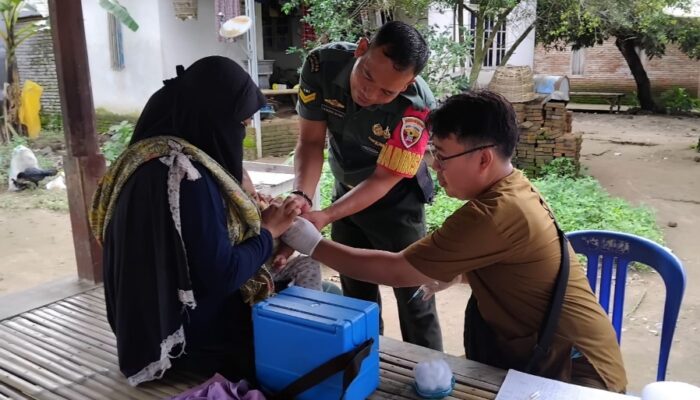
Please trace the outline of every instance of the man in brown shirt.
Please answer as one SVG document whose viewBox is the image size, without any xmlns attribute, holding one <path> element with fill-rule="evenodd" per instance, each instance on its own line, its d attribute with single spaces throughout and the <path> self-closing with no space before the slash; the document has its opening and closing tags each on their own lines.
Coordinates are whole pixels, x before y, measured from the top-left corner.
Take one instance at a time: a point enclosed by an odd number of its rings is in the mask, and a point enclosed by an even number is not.
<svg viewBox="0 0 700 400">
<path fill-rule="evenodd" d="M 477 91 L 451 97 L 444 105 L 430 114 L 429 123 L 433 136 L 433 168 L 437 171 L 440 184 L 449 196 L 469 201 L 446 220 L 438 230 L 399 253 L 355 249 L 322 239 L 313 227 L 301 221 L 281 238 L 290 245 L 344 274 L 360 280 L 398 287 L 456 281 L 468 282 L 484 322 L 491 331 L 500 354 L 499 367 L 519 368 L 530 360 L 555 284 L 562 258 L 559 239 L 552 214 L 538 192 L 521 172 L 513 168 L 510 161 L 518 139 L 518 128 L 512 106 L 502 96 L 486 91 Z M 620 351 L 612 325 L 597 301 L 573 250 L 569 247 L 570 271 L 559 322 L 548 352 L 540 362 L 538 370 L 540 375 L 574 383 L 620 392 L 624 391 L 627 381 Z"/>
</svg>

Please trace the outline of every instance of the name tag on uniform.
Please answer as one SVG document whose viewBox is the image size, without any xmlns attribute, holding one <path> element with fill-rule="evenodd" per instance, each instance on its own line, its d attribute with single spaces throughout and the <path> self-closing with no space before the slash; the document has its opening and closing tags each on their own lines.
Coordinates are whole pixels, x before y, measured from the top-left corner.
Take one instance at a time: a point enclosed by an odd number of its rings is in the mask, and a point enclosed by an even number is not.
<svg viewBox="0 0 700 400">
<path fill-rule="evenodd" d="M 325 112 L 329 114 L 340 118 L 344 118 L 345 116 L 345 111 L 341 109 L 332 106 L 326 102 L 324 101 L 324 102 L 325 103 L 321 104 L 321 109 Z"/>
</svg>

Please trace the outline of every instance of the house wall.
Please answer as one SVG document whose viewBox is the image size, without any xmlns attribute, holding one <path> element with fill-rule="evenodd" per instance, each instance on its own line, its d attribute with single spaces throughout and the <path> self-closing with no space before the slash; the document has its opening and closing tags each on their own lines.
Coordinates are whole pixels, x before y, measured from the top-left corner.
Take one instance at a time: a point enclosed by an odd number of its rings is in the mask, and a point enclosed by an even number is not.
<svg viewBox="0 0 700 400">
<path fill-rule="evenodd" d="M 182 21 L 174 16 L 172 0 L 158 0 L 160 17 L 160 36 L 162 40 L 162 62 L 164 74 L 161 78 L 167 78 L 173 76 L 177 65 L 188 66 L 200 58 L 212 55 L 219 55 L 228 57 L 238 62 L 246 69 L 246 41 L 244 35 L 231 42 L 220 42 L 217 35 L 218 25 L 218 20 L 215 14 L 213 1 L 199 1 L 198 18 L 196 19 Z M 258 59 L 262 58 L 262 39 L 261 32 L 262 28 L 258 16 L 261 7 L 256 2 L 256 26 Z"/>
<path fill-rule="evenodd" d="M 43 93 L 41 99 L 42 113 L 60 114 L 61 110 L 60 101 L 53 48 L 52 36 L 50 30 L 45 30 L 39 32 L 22 43 L 16 51 L 18 68 L 21 85 L 27 80 L 31 80 L 39 84 L 43 87 Z M 17 28 L 19 31 L 28 24 L 34 23 L 36 19 L 20 21 Z"/>
<path fill-rule="evenodd" d="M 636 85 L 633 77 L 626 62 L 612 40 L 608 40 L 603 45 L 584 49 L 584 75 L 572 75 L 571 64 L 572 50 L 557 51 L 553 50 L 548 52 L 539 45 L 535 52 L 535 73 L 554 75 L 569 75 L 572 91 L 580 91 L 621 92 L 630 93 L 636 90 Z M 674 45 L 668 45 L 666 51 L 666 55 L 661 58 L 648 59 L 643 56 L 643 63 L 652 85 L 652 90 L 657 93 L 673 87 L 684 87 L 692 94 L 700 96 L 700 61 L 692 61 Z"/>
<path fill-rule="evenodd" d="M 526 0 L 521 2 L 515 10 L 509 15 L 506 27 L 506 40 L 508 50 L 517 39 L 534 20 L 536 7 L 536 0 Z M 533 67 L 534 56 L 535 32 L 532 30 L 516 49 L 508 61 L 508 65 L 525 66 Z M 428 17 L 428 21 L 430 25 L 437 25 L 439 29 L 452 31 L 454 15 L 453 11 L 449 8 L 442 8 L 438 6 L 434 6 L 429 10 Z M 477 87 L 485 87 L 490 81 L 495 71 L 495 67 L 483 67 L 479 75 L 477 83 Z M 464 13 L 465 24 L 468 24 L 469 18 L 468 13 Z"/>
<path fill-rule="evenodd" d="M 122 25 L 125 67 L 121 70 L 115 70 L 111 68 L 108 14 L 95 0 L 83 0 L 82 3 L 93 94 L 95 108 L 103 108 L 115 113 L 138 113 L 152 93 L 162 85 L 163 73 L 163 64 L 160 48 L 161 36 L 159 25 L 158 3 L 152 1 L 132 0 L 121 0 L 120 3 L 127 8 L 132 16 L 139 23 L 139 28 L 135 33 Z"/>
<path fill-rule="evenodd" d="M 235 59 L 245 68 L 245 36 L 233 42 L 219 42 L 217 32 L 217 21 L 212 0 L 198 1 L 198 19 L 182 21 L 175 17 L 172 0 L 145 1 L 141 0 L 120 0 L 121 4 L 125 6 L 140 26 L 136 33 L 122 26 L 125 68 L 118 71 L 112 69 L 110 60 L 108 16 L 95 0 L 82 0 L 95 107 L 104 108 L 115 113 L 139 113 L 152 93 L 162 86 L 162 80 L 174 77 L 176 65 L 188 66 L 198 59 L 212 55 L 220 55 Z M 262 55 L 261 24 L 256 20 L 259 59 Z M 257 12 L 260 12 L 260 5 L 256 3 Z"/>
<path fill-rule="evenodd" d="M 527 0 L 519 4 L 519 5 L 508 17 L 506 33 L 506 38 L 507 50 L 511 47 L 522 33 L 535 21 L 536 13 L 536 0 Z M 528 66 L 533 67 L 534 61 L 535 35 L 534 28 L 519 45 L 509 60 L 507 64 L 518 66 Z"/>
</svg>

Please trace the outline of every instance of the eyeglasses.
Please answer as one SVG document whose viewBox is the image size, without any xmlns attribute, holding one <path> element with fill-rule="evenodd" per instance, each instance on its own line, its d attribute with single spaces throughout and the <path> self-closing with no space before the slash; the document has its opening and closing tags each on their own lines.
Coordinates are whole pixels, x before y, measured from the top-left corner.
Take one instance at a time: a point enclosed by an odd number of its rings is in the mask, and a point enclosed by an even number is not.
<svg viewBox="0 0 700 400">
<path fill-rule="evenodd" d="M 431 155 L 436 162 L 437 165 L 440 170 L 444 170 L 446 167 L 446 161 L 454 158 L 472 153 L 477 151 L 496 146 L 496 144 L 492 144 L 479 146 L 465 151 L 460 153 L 444 157 L 438 154 L 435 149 L 434 145 L 430 144 L 428 148 Z"/>
</svg>

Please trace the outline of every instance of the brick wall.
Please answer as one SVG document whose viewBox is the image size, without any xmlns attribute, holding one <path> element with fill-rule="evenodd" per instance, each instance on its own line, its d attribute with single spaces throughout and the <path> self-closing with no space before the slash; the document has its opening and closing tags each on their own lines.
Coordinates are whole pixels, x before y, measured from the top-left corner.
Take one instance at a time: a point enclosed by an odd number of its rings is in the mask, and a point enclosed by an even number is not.
<svg viewBox="0 0 700 400">
<path fill-rule="evenodd" d="M 299 135 L 298 120 L 298 116 L 294 116 L 289 118 L 276 118 L 261 121 L 262 145 L 262 151 L 263 157 L 270 156 L 283 156 L 287 155 L 294 150 Z M 252 160 L 256 158 L 255 136 L 254 129 L 249 127 L 247 130 L 246 140 L 244 141 L 245 159 Z"/>
<path fill-rule="evenodd" d="M 17 58 L 20 81 L 31 80 L 36 82 L 44 88 L 41 100 L 42 108 L 42 114 L 61 114 L 60 101 L 51 33 L 48 29 L 38 33 L 28 39 L 19 46 L 17 50 Z M 21 29 L 29 23 L 34 23 L 36 19 L 24 20 L 19 22 L 17 30 Z"/>
<path fill-rule="evenodd" d="M 554 75 L 568 75 L 572 91 L 616 91 L 630 93 L 636 90 L 636 85 L 626 62 L 611 39 L 602 45 L 584 49 L 584 75 L 571 75 L 571 50 L 559 51 L 554 50 L 547 52 L 540 46 L 535 49 L 534 73 Z M 692 95 L 700 96 L 700 61 L 691 60 L 675 46 L 669 45 L 666 50 L 666 55 L 661 58 L 648 59 L 643 57 L 643 63 L 651 81 L 653 91 L 657 93 L 673 87 L 685 87 Z"/>
</svg>

